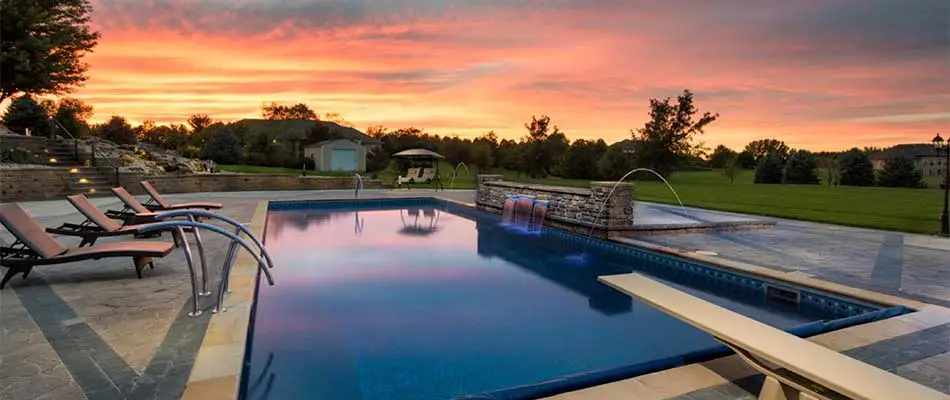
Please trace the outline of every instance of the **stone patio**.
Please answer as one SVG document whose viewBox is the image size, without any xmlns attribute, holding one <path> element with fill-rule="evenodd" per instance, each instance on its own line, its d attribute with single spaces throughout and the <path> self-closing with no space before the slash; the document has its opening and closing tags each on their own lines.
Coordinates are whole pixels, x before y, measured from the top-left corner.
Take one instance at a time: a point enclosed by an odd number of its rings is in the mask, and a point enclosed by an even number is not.
<svg viewBox="0 0 950 400">
<path fill-rule="evenodd" d="M 187 271 L 180 249 L 137 278 L 129 260 L 110 259 L 38 268 L 26 280 L 15 277 L 8 288 L 0 292 L 0 399 L 179 399 L 212 315 L 209 311 L 196 319 L 188 317 L 190 290 Z M 950 240 L 916 235 L 858 229 L 778 219 L 776 227 L 751 231 L 702 233 L 640 237 L 636 240 L 690 251 L 705 250 L 730 259 L 945 306 L 950 305 Z M 837 350 L 950 394 L 950 320 L 907 333 L 893 334 L 876 341 Z M 209 193 L 167 196 L 173 202 L 207 198 L 225 203 L 223 214 L 241 221 L 249 221 L 260 200 L 353 198 L 352 190 L 337 191 Z M 83 220 L 63 201 L 21 203 L 44 227 Z M 745 396 L 755 388 L 755 376 L 726 380 L 722 387 L 675 394 L 691 399 Z M 223 262 L 227 242 L 219 235 L 204 234 L 210 270 L 217 271 Z M 421 196 L 434 195 L 428 190 L 401 191 L 366 191 L 360 197 Z M 438 196 L 466 202 L 473 201 L 474 191 L 439 191 Z M 92 199 L 102 209 L 116 208 L 118 201 L 107 197 Z M 696 218 L 716 218 L 722 214 L 689 209 L 689 215 Z M 648 208 L 654 221 L 662 221 L 663 205 Z M 79 240 L 59 237 L 64 244 L 75 247 Z M 210 310 L 211 301 L 204 297 L 203 309 Z M 10 243 L 10 236 L 0 229 L 0 237 Z M 274 278 L 280 284 L 279 265 Z"/>
</svg>

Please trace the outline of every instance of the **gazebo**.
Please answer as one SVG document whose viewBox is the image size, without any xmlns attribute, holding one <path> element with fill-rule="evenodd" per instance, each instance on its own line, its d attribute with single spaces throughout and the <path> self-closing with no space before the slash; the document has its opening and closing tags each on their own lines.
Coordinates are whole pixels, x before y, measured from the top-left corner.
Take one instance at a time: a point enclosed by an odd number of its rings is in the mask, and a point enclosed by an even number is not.
<svg viewBox="0 0 950 400">
<path fill-rule="evenodd" d="M 441 181 L 439 170 L 439 161 L 445 158 L 444 156 L 428 149 L 419 148 L 405 150 L 394 154 L 391 157 L 398 158 L 403 158 L 408 160 L 412 166 L 408 170 L 404 176 L 397 177 L 394 183 L 394 189 L 402 185 L 411 190 L 410 185 L 415 184 L 427 184 L 432 183 L 437 192 L 440 188 L 444 191 L 444 186 Z"/>
</svg>

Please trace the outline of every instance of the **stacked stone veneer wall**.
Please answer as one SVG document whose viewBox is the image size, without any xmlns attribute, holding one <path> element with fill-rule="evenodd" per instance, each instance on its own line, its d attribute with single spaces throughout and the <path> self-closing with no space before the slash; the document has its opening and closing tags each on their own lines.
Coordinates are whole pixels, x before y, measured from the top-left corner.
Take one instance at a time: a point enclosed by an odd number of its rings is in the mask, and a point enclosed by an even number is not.
<svg viewBox="0 0 950 400">
<path fill-rule="evenodd" d="M 9 202 L 58 198 L 69 194 L 69 183 L 72 176 L 68 168 L 36 168 L 34 169 L 0 169 L 0 202 Z"/>
<path fill-rule="evenodd" d="M 157 190 L 163 193 L 224 192 L 247 191 L 319 190 L 344 189 L 355 189 L 356 179 L 351 177 L 304 176 L 280 174 L 234 174 L 145 176 L 139 174 L 121 173 L 119 183 L 133 194 L 145 194 L 139 183 L 144 180 L 150 181 Z M 382 188 L 382 183 L 378 180 L 364 180 L 364 189 L 375 189 Z"/>
<path fill-rule="evenodd" d="M 634 188 L 632 184 L 622 183 L 616 189 L 604 207 L 604 202 L 616 182 L 591 182 L 589 189 L 519 183 L 503 181 L 501 175 L 479 175 L 477 182 L 476 206 L 481 210 L 498 213 L 502 211 L 506 195 L 527 195 L 549 202 L 545 224 L 586 234 L 593 226 L 595 235 L 604 236 L 617 231 L 633 230 L 633 202 Z"/>
<path fill-rule="evenodd" d="M 32 152 L 39 153 L 46 147 L 47 139 L 46 137 L 29 136 L 21 135 L 0 134 L 0 151 L 5 151 L 18 148 L 24 148 Z"/>
<path fill-rule="evenodd" d="M 136 195 L 145 194 L 139 182 L 143 180 L 150 180 L 157 190 L 165 193 L 252 191 L 310 190 L 355 189 L 355 177 L 331 177 L 260 174 L 240 174 L 144 176 L 137 174 L 122 173 L 119 178 L 120 184 Z M 68 168 L 38 168 L 36 169 L 0 169 L 0 202 L 11 202 L 50 199 L 58 199 L 75 192 L 70 190 L 69 183 L 72 176 Z M 377 189 L 383 187 L 380 180 L 364 180 L 364 189 Z M 110 181 L 114 179 L 114 175 L 109 173 Z"/>
</svg>

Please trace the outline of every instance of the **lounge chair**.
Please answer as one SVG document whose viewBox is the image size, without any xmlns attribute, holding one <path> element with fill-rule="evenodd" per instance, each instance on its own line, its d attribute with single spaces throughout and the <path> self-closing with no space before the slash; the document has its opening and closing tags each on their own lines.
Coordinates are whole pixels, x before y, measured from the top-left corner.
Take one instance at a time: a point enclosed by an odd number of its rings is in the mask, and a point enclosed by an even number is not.
<svg viewBox="0 0 950 400">
<path fill-rule="evenodd" d="M 207 202 L 196 202 L 173 204 L 166 201 L 163 197 L 154 187 L 150 182 L 146 181 L 139 182 L 150 198 L 147 202 L 142 205 L 151 211 L 166 211 L 188 209 L 218 210 L 224 206 L 221 203 Z"/>
<path fill-rule="evenodd" d="M 79 224 L 65 223 L 56 228 L 47 228 L 46 232 L 53 234 L 81 237 L 80 247 L 93 244 L 101 237 L 108 237 L 130 235 L 137 237 L 150 237 L 160 235 L 159 231 L 142 234 L 137 231 L 142 224 L 128 224 L 120 225 L 99 209 L 83 194 L 79 194 L 65 197 L 87 220 Z M 138 214 L 140 222 L 155 222 L 147 219 L 146 214 Z"/>
<path fill-rule="evenodd" d="M 0 247 L 0 265 L 8 268 L 0 283 L 0 290 L 15 274 L 22 274 L 25 279 L 35 266 L 60 264 L 88 260 L 117 257 L 132 257 L 137 275 L 141 279 L 141 271 L 147 266 L 154 268 L 152 257 L 165 257 L 175 249 L 173 243 L 144 241 L 134 242 L 116 242 L 73 249 L 64 246 L 54 238 L 21 207 L 15 203 L 0 205 L 0 222 L 16 239 L 14 243 L 8 247 Z"/>
<path fill-rule="evenodd" d="M 420 169 L 418 168 L 409 168 L 405 176 L 399 176 L 397 179 L 397 185 L 406 185 L 414 183 L 419 179 Z"/>
<path fill-rule="evenodd" d="M 436 177 L 436 173 L 434 168 L 424 168 L 421 175 L 418 180 L 419 183 L 423 183 L 427 184 L 432 182 Z"/>
<path fill-rule="evenodd" d="M 121 220 L 126 224 L 138 224 L 149 221 L 154 213 L 162 211 L 166 211 L 188 209 L 203 209 L 208 210 L 214 207 L 221 208 L 219 203 L 188 203 L 171 205 L 171 208 L 158 208 L 154 206 L 150 208 L 142 204 L 123 187 L 116 187 L 111 189 L 114 194 L 120 199 L 124 206 L 123 210 L 109 210 L 105 213 L 109 218 Z"/>
</svg>

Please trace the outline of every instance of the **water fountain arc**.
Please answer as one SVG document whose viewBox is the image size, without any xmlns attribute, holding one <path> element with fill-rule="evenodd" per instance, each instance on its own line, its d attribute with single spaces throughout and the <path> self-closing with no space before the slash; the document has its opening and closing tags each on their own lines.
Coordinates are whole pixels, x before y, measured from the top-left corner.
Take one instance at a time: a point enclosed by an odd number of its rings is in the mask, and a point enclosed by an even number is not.
<svg viewBox="0 0 950 400">
<path fill-rule="evenodd" d="M 454 189 L 454 182 L 458 172 L 459 167 L 464 167 L 466 172 L 466 178 L 470 177 L 470 171 L 466 164 L 463 162 L 459 162 L 456 166 L 453 172 L 453 175 L 450 182 L 450 189 Z"/>
<path fill-rule="evenodd" d="M 630 176 L 638 172 L 650 172 L 659 178 L 671 191 L 678 202 L 685 216 L 689 217 L 689 213 L 671 184 L 659 173 L 649 168 L 635 168 L 624 175 L 616 182 L 608 193 L 597 213 L 595 215 L 591 226 L 585 238 L 584 246 L 581 255 L 582 259 L 586 253 L 586 252 L 590 237 L 591 237 L 604 210 L 611 197 L 619 185 Z"/>
</svg>

